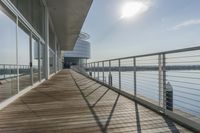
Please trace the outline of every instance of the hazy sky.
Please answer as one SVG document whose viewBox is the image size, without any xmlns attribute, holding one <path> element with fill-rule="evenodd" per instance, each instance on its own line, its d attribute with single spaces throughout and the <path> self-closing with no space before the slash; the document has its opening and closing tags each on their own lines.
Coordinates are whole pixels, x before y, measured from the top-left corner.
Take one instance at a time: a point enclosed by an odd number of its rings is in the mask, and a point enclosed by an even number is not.
<svg viewBox="0 0 200 133">
<path fill-rule="evenodd" d="M 90 40 L 91 44 L 92 60 L 96 61 L 105 59 L 135 55 L 168 50 L 188 47 L 200 45 L 200 0 L 94 0 L 91 8 L 82 29 L 83 32 L 87 32 L 91 36 Z M 129 18 L 122 18 L 122 10 L 124 6 L 129 2 L 133 2 L 134 1 L 138 1 L 142 2 L 145 7 L 141 12 L 136 15 Z"/>
</svg>

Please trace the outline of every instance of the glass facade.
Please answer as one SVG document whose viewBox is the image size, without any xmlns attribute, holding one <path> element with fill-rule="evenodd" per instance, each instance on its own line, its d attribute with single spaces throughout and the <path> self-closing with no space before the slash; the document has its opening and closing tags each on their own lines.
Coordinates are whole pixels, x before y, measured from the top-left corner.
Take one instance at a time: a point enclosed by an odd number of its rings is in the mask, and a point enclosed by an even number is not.
<svg viewBox="0 0 200 133">
<path fill-rule="evenodd" d="M 19 23 L 18 34 L 18 56 L 19 72 L 19 89 L 21 90 L 31 85 L 31 73 L 29 63 L 30 65 L 30 32 L 26 29 L 22 23 Z"/>
<path fill-rule="evenodd" d="M 90 42 L 87 41 L 88 38 L 89 40 L 89 35 L 85 33 L 81 33 L 79 36 L 78 40 L 76 42 L 74 49 L 71 51 L 65 51 L 64 54 L 64 68 L 69 68 L 73 65 L 77 65 L 79 64 L 86 63 L 87 59 L 91 58 L 90 57 Z"/>
<path fill-rule="evenodd" d="M 0 34 L 1 46 L 3 46 L 3 50 L 1 47 L 0 51 L 1 55 L 3 55 L 4 56 L 0 56 L 0 63 L 3 64 L 16 64 L 16 17 L 8 11 L 7 10 L 3 5 L 0 5 L 0 27 L 1 31 Z"/>
<path fill-rule="evenodd" d="M 33 81 L 34 83 L 38 81 L 39 81 L 39 41 L 34 37 L 32 37 L 32 62 L 33 76 Z"/>
<path fill-rule="evenodd" d="M 54 64 L 55 60 L 55 56 L 54 53 L 50 48 L 49 51 L 49 62 L 50 74 L 53 74 L 55 71 L 55 62 Z"/>
<path fill-rule="evenodd" d="M 10 97 L 16 94 L 17 92 L 17 64 L 16 66 L 17 61 L 16 54 L 17 54 L 16 47 L 16 17 L 4 6 L 0 3 L 0 46 L 1 46 L 0 51 L 1 56 L 0 57 L 0 64 L 1 68 L 0 77 L 0 101 L 1 101 Z"/>
<path fill-rule="evenodd" d="M 44 79 L 45 77 L 45 45 L 41 43 L 40 44 L 40 72 L 41 76 L 40 74 L 41 79 Z"/>
<path fill-rule="evenodd" d="M 50 50 L 51 48 L 54 52 L 55 50 L 55 36 L 52 30 L 51 26 L 49 26 L 49 44 Z"/>
<path fill-rule="evenodd" d="M 74 57 L 78 58 L 76 57 L 88 59 L 90 58 L 90 52 L 91 54 L 90 49 L 90 44 L 89 42 L 84 40 L 78 39 L 73 50 L 71 51 L 65 51 L 64 53 L 64 57 Z"/>
<path fill-rule="evenodd" d="M 16 7 L 24 17 L 28 20 L 38 33 L 40 33 L 41 36 L 44 37 L 44 28 L 45 18 L 44 20 L 45 12 L 45 8 L 42 2 L 42 0 L 11 0 L 11 1 Z"/>
<path fill-rule="evenodd" d="M 8 1 L 0 2 L 0 41 L 0 54 L 1 52 L 0 61 L 0 103 L 18 93 L 24 89 L 31 86 L 35 83 L 40 81 L 43 79 L 48 78 L 49 74 L 52 74 L 61 69 L 61 65 L 62 61 L 61 56 L 61 52 L 56 50 L 60 49 L 60 47 L 57 43 L 55 46 L 55 34 L 50 27 L 49 36 L 49 54 L 45 53 L 46 46 L 44 34 L 45 25 L 44 21 L 45 17 L 44 10 L 45 9 L 42 3 L 42 0 L 10 0 L 17 8 L 17 9 L 12 6 L 5 6 L 8 4 L 12 4 Z M 22 19 L 16 10 L 20 11 L 20 12 L 24 17 Z M 49 58 L 49 65 L 46 60 Z M 27 21 L 23 21 L 25 17 Z M 51 70 L 48 73 L 47 69 Z M 32 27 L 29 26 L 32 25 Z"/>
<path fill-rule="evenodd" d="M 53 31 L 51 26 L 49 24 L 49 60 L 50 74 L 52 74 L 56 72 L 57 71 L 56 68 L 57 67 L 56 60 L 58 60 L 57 57 L 56 52 L 57 51 L 58 51 L 58 46 L 58 45 L 55 40 L 55 35 Z M 58 54 L 59 52 L 57 52 Z M 58 57 L 60 57 L 59 55 Z"/>
</svg>

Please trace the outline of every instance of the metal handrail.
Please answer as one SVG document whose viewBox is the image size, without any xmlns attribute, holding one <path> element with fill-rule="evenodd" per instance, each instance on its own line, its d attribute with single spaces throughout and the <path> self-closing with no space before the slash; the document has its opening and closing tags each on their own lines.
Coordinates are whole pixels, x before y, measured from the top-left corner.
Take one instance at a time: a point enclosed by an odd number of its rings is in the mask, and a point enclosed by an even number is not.
<svg viewBox="0 0 200 133">
<path fill-rule="evenodd" d="M 0 64 L 0 76 L 3 76 L 1 77 L 0 78 L 0 80 L 3 80 L 17 77 L 17 69 L 19 69 L 20 75 L 24 75 L 21 73 L 26 73 L 28 69 L 29 70 L 30 70 L 30 66 L 28 65 L 18 65 L 18 66 L 15 64 Z"/>
<path fill-rule="evenodd" d="M 123 59 L 133 58 L 144 57 L 157 55 L 166 54 L 178 53 L 182 52 L 186 52 L 187 50 L 187 52 L 192 51 L 200 50 L 200 46 L 195 46 L 197 47 L 191 47 L 179 49 L 166 51 L 158 52 L 153 53 L 145 54 L 138 55 L 125 57 L 119 58 L 115 58 L 106 60 L 98 61 L 91 62 L 89 63 L 102 62 L 111 61 Z"/>
<path fill-rule="evenodd" d="M 200 107 L 195 105 L 200 105 L 200 86 L 199 82 L 200 70 L 200 54 L 195 54 L 200 52 L 200 46 L 197 47 L 193 47 L 161 52 L 139 55 L 120 58 L 87 63 L 81 64 L 78 66 L 73 67 L 75 70 L 87 75 L 91 78 L 116 90 L 123 94 L 127 94 L 126 97 L 131 95 L 136 99 L 140 99 L 144 105 L 163 113 L 176 120 L 181 122 L 187 126 L 197 131 L 200 131 Z M 103 80 L 107 77 L 108 81 Z M 146 59 L 146 57 L 150 57 L 150 59 Z"/>
</svg>

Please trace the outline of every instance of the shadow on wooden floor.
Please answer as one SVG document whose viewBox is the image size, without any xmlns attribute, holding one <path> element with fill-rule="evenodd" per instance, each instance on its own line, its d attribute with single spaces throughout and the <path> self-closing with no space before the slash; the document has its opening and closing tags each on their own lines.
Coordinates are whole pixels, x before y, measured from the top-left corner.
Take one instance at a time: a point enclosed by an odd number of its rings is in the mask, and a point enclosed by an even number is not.
<svg viewBox="0 0 200 133">
<path fill-rule="evenodd" d="M 135 126 L 134 132 L 141 133 L 146 129 L 152 129 L 152 133 L 153 132 L 157 131 L 155 130 L 156 128 L 160 128 L 158 131 L 161 130 L 162 132 L 162 126 L 163 126 L 168 129 L 168 132 L 177 133 L 179 133 L 179 130 L 174 123 L 174 122 L 169 119 L 165 117 L 159 116 L 162 117 L 158 119 L 154 119 L 155 115 L 152 115 L 152 120 L 151 117 L 151 111 L 149 111 L 149 113 L 145 110 L 142 109 L 146 107 L 144 107 L 137 103 L 137 102 L 127 99 L 127 100 L 132 102 L 132 107 L 130 105 L 130 103 L 126 106 L 131 108 L 132 108 L 131 112 L 128 110 L 130 112 L 126 113 L 126 108 L 123 112 L 123 105 L 120 104 L 126 104 L 126 101 L 122 100 L 121 100 L 119 104 L 119 98 L 123 99 L 126 97 L 121 96 L 121 95 L 115 92 L 114 92 L 108 88 L 104 87 L 103 85 L 99 84 L 94 81 L 84 78 L 77 78 L 77 76 L 72 74 L 72 78 L 73 78 L 77 87 L 78 87 L 81 94 L 83 98 L 87 104 L 97 123 L 102 132 L 102 133 L 106 133 L 109 131 L 108 129 L 111 122 L 112 117 L 113 117 L 114 113 L 119 114 L 121 118 L 117 119 L 122 120 L 122 124 L 127 125 L 127 128 L 129 128 L 129 125 L 136 125 Z M 102 112 L 104 111 L 99 111 L 99 107 L 95 108 L 96 107 L 99 102 L 99 105 L 97 106 L 101 106 L 102 110 L 104 110 L 105 105 L 101 105 L 104 104 L 102 103 L 109 104 L 111 107 L 109 111 Z M 127 117 L 127 114 L 135 117 L 135 121 L 131 121 L 129 118 L 126 123 L 125 121 L 124 123 L 123 117 Z M 108 100 L 108 103 L 105 103 L 105 97 L 110 97 L 112 100 Z M 113 93 L 113 94 L 116 93 L 115 95 L 108 95 L 109 91 Z M 135 122 L 135 124 L 131 123 L 133 124 L 127 123 L 127 122 Z M 114 127 L 120 127 L 120 125 L 114 125 Z M 116 111 L 117 106 L 119 106 L 117 110 Z M 145 113 L 147 113 L 146 115 L 145 117 Z M 141 120 L 142 118 L 142 122 L 141 124 Z M 120 112 L 119 110 L 120 107 Z"/>
</svg>

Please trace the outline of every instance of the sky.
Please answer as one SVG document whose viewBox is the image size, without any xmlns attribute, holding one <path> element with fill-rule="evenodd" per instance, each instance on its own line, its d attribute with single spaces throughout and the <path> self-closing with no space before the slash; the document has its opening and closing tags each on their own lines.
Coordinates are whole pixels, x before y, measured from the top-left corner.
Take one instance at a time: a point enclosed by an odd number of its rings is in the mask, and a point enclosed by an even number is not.
<svg viewBox="0 0 200 133">
<path fill-rule="evenodd" d="M 137 55 L 163 51 L 176 49 L 196 46 L 200 46 L 200 0 L 94 0 L 90 10 L 82 28 L 82 32 L 86 32 L 90 35 L 91 51 L 91 57 L 90 61 L 99 61 L 107 59 Z M 127 14 L 124 15 L 124 8 L 132 8 L 127 11 L 131 12 L 137 11 L 137 14 L 129 18 L 123 17 L 127 15 Z M 132 4 L 133 3 L 138 3 L 142 3 L 143 7 L 138 11 L 138 5 Z"/>
</svg>

